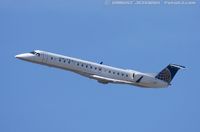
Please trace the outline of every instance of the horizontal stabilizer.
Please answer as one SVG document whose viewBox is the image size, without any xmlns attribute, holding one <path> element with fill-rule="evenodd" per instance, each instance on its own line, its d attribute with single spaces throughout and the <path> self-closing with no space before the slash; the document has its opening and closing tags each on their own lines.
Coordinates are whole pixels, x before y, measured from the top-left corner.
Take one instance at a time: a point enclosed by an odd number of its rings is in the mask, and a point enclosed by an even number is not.
<svg viewBox="0 0 200 132">
<path fill-rule="evenodd" d="M 175 64 L 171 64 L 169 65 L 180 69 L 185 69 L 187 67 Z"/>
</svg>

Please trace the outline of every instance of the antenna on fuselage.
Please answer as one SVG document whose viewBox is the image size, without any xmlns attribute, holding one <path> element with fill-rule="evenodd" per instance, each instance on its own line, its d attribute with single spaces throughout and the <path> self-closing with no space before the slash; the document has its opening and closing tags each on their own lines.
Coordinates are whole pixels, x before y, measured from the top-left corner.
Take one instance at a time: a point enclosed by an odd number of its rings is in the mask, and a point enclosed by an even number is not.
<svg viewBox="0 0 200 132">
<path fill-rule="evenodd" d="M 101 61 L 100 63 L 102 66 L 103 62 L 103 61 Z"/>
</svg>

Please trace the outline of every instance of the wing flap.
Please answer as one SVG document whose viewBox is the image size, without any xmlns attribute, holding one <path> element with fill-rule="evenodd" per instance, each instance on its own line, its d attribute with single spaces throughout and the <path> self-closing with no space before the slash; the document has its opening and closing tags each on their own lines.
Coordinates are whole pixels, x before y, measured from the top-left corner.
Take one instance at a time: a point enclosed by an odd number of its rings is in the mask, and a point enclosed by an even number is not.
<svg viewBox="0 0 200 132">
<path fill-rule="evenodd" d="M 91 75 L 91 78 L 98 80 L 99 82 L 108 83 L 122 83 L 131 84 L 131 82 L 123 80 L 114 79 L 100 76 L 96 75 Z"/>
</svg>

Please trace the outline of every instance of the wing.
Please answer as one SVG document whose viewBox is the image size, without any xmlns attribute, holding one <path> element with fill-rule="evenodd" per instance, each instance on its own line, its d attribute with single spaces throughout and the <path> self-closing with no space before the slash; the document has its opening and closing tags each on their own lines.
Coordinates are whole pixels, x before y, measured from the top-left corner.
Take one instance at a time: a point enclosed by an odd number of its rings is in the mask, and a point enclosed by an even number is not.
<svg viewBox="0 0 200 132">
<path fill-rule="evenodd" d="M 122 80 L 121 80 L 110 78 L 100 76 L 96 75 L 91 75 L 90 78 L 96 79 L 98 82 L 106 84 L 109 83 L 122 83 L 131 84 L 133 83 L 128 81 Z"/>
</svg>

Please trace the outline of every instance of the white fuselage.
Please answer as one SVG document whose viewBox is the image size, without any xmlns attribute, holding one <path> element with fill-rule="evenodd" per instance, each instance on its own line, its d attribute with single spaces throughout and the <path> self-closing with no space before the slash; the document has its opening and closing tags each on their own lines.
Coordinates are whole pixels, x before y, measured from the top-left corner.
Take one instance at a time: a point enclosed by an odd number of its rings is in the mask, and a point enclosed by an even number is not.
<svg viewBox="0 0 200 132">
<path fill-rule="evenodd" d="M 134 85 L 144 87 L 159 88 L 168 86 L 168 83 L 158 79 L 153 75 L 132 70 L 127 70 L 119 68 L 117 68 L 105 65 L 79 59 L 61 55 L 56 54 L 48 52 L 37 50 L 36 50 L 34 54 L 32 53 L 28 53 L 17 55 L 16 58 L 40 64 L 58 68 L 74 72 L 87 77 L 90 78 L 95 79 L 101 83 L 118 83 Z"/>
</svg>

